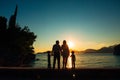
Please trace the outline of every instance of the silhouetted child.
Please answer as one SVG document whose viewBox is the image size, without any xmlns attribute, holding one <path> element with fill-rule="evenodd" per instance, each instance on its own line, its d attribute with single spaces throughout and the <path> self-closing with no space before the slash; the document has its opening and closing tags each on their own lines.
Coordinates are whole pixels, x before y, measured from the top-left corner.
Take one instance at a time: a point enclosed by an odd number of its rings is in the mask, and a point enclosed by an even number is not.
<svg viewBox="0 0 120 80">
<path fill-rule="evenodd" d="M 75 64 L 76 58 L 74 54 L 74 51 L 72 51 L 71 59 L 72 63 L 72 69 L 75 69 Z"/>
<path fill-rule="evenodd" d="M 51 68 L 51 58 L 50 51 L 47 51 L 48 57 L 48 68 Z"/>
</svg>

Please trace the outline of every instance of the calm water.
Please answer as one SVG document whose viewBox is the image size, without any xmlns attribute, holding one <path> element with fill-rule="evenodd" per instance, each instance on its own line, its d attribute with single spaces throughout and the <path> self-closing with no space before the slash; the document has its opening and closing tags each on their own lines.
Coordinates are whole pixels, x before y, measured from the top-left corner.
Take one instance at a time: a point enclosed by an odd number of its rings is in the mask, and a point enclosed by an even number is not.
<svg viewBox="0 0 120 80">
<path fill-rule="evenodd" d="M 75 54 L 76 56 L 76 68 L 120 68 L 120 56 L 116 56 L 111 53 L 89 53 L 85 54 Z M 36 60 L 33 67 L 43 68 L 47 68 L 47 54 L 37 54 L 36 58 L 40 60 Z M 71 68 L 71 58 L 69 57 L 68 61 L 67 68 Z M 51 65 L 52 67 L 53 60 L 53 56 L 51 56 Z M 61 58 L 61 69 L 62 67 L 62 56 Z M 57 68 L 57 65 L 56 66 Z"/>
</svg>

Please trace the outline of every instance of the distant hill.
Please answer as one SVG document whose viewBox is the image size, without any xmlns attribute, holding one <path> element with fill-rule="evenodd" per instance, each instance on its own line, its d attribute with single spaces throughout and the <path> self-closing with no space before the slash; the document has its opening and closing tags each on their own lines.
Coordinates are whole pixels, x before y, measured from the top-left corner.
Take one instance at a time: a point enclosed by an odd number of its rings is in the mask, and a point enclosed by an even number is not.
<svg viewBox="0 0 120 80">
<path fill-rule="evenodd" d="M 92 49 L 87 49 L 83 51 L 80 52 L 83 53 L 94 53 L 98 50 Z"/>
<path fill-rule="evenodd" d="M 119 44 L 115 44 L 117 45 L 107 46 L 109 47 L 103 47 L 99 49 L 95 50 L 97 49 L 87 49 L 83 51 L 78 51 L 74 50 L 76 54 L 77 53 L 113 53 L 114 51 L 114 47 Z M 45 52 L 40 52 L 37 54 L 43 53 L 47 53 Z M 71 49 L 70 52 L 72 51 Z"/>
<path fill-rule="evenodd" d="M 80 52 L 83 53 L 113 53 L 114 49 L 114 47 L 117 45 L 112 45 L 114 46 L 104 47 L 103 47 L 97 50 L 93 49 L 87 49 L 83 51 Z"/>
<path fill-rule="evenodd" d="M 119 44 L 114 47 L 114 51 L 113 54 L 116 55 L 120 55 L 120 44 Z"/>
</svg>

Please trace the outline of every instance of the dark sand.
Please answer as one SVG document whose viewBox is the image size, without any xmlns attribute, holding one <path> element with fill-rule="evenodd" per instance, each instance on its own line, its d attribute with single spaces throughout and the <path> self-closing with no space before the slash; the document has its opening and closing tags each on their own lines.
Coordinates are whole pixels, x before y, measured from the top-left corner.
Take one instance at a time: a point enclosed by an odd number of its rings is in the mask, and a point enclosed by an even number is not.
<svg viewBox="0 0 120 80">
<path fill-rule="evenodd" d="M 38 68 L 22 67 L 18 67 L 20 68 L 14 67 L 1 67 L 0 70 L 0 80 L 120 80 L 120 70 L 119 68 L 115 69 L 105 68 L 88 68 L 72 69 L 53 69 L 55 70 L 51 69 L 44 69 Z"/>
</svg>

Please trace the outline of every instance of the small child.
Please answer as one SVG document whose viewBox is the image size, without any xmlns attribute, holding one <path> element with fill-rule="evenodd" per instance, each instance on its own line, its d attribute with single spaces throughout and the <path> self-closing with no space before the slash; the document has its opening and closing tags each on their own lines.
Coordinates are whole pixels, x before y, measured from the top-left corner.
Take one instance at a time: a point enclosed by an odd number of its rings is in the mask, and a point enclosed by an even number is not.
<svg viewBox="0 0 120 80">
<path fill-rule="evenodd" d="M 72 63 L 72 69 L 75 69 L 75 64 L 76 58 L 74 54 L 74 51 L 72 51 L 71 59 Z"/>
<path fill-rule="evenodd" d="M 48 55 L 48 68 L 51 68 L 51 58 L 50 51 L 47 51 Z"/>
</svg>

